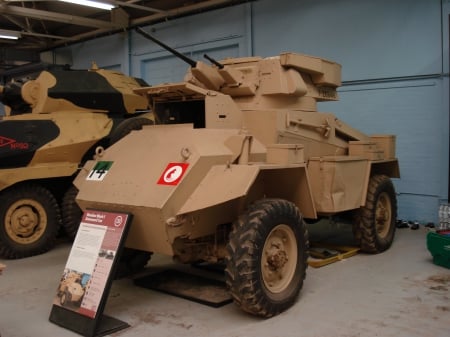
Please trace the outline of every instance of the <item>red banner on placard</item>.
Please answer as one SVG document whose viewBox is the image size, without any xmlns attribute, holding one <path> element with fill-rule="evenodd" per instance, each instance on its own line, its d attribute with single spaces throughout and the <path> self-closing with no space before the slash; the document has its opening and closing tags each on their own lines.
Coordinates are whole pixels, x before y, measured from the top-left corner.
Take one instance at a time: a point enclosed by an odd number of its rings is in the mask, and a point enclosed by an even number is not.
<svg viewBox="0 0 450 337">
<path fill-rule="evenodd" d="M 157 183 L 157 184 L 164 185 L 177 185 L 181 180 L 189 165 L 188 163 L 169 163 L 159 179 Z"/>
</svg>

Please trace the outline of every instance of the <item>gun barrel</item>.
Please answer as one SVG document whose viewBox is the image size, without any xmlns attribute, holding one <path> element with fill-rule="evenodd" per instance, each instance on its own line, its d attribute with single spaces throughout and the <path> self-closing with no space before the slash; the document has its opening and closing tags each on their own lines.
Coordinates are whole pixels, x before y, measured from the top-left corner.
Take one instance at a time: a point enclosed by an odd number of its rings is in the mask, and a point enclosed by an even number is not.
<svg viewBox="0 0 450 337">
<path fill-rule="evenodd" d="M 204 54 L 204 57 L 219 68 L 219 69 L 223 69 L 224 67 L 224 65 L 223 65 L 219 62 L 206 54 Z"/>
<path fill-rule="evenodd" d="M 181 59 L 187 63 L 192 67 L 196 67 L 197 62 L 193 60 L 181 53 L 170 47 L 149 34 L 139 27 L 135 27 L 135 31 L 154 42 L 170 52 Z"/>
</svg>

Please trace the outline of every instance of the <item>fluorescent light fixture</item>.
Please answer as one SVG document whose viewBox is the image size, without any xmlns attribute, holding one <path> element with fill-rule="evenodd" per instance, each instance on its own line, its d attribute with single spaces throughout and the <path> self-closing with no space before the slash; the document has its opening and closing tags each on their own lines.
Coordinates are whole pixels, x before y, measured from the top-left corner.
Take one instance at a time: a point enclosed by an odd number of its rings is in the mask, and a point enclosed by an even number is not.
<svg viewBox="0 0 450 337">
<path fill-rule="evenodd" d="M 100 9 L 111 10 L 115 6 L 112 4 L 99 1 L 81 0 L 59 0 L 61 1 L 75 4 L 80 5 L 98 8 Z"/>
<path fill-rule="evenodd" d="M 21 36 L 20 32 L 17 31 L 5 30 L 0 29 L 0 38 L 3 39 L 11 39 L 16 40 L 20 38 Z"/>
</svg>

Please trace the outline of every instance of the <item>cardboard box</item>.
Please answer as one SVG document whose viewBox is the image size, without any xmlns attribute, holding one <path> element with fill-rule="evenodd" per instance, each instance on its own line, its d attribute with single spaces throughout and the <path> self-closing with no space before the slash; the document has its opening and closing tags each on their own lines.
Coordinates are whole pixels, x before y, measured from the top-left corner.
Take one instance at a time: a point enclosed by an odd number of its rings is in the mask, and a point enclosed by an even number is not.
<svg viewBox="0 0 450 337">
<path fill-rule="evenodd" d="M 366 141 L 349 141 L 349 155 L 352 156 L 362 157 L 371 160 L 381 160 L 385 158 L 384 150 L 377 146 L 376 142 Z"/>
<path fill-rule="evenodd" d="M 386 159 L 392 159 L 396 157 L 396 136 L 394 135 L 372 135 L 370 138 L 375 142 L 378 148 L 384 151 L 384 155 Z"/>
</svg>

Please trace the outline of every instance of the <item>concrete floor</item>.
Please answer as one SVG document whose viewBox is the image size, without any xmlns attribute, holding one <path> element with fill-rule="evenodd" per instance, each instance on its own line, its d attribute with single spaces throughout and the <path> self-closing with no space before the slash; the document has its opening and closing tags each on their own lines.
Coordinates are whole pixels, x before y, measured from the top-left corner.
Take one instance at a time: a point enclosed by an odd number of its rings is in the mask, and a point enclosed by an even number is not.
<svg viewBox="0 0 450 337">
<path fill-rule="evenodd" d="M 426 248 L 426 229 L 413 230 L 407 229 L 397 229 L 396 238 L 392 248 L 383 254 L 373 255 L 359 254 L 346 260 L 319 268 L 308 268 L 306 281 L 296 304 L 287 311 L 271 319 L 259 319 L 242 312 L 233 304 L 214 308 L 158 292 L 138 287 L 129 278 L 114 281 L 104 313 L 128 323 L 130 327 L 110 335 L 127 337 L 138 336 L 253 337 L 291 337 L 356 337 L 373 336 L 391 337 L 450 337 L 450 270 L 433 264 L 431 256 Z M 62 242 L 53 250 L 43 255 L 20 260 L 0 260 L 8 266 L 0 277 L 0 337 L 80 336 L 78 334 L 49 322 L 52 301 L 70 250 L 70 243 Z M 160 268 L 170 261 L 166 257 L 155 256 L 147 269 Z M 336 235 L 326 231 L 312 231 L 311 237 L 332 237 Z"/>
</svg>

